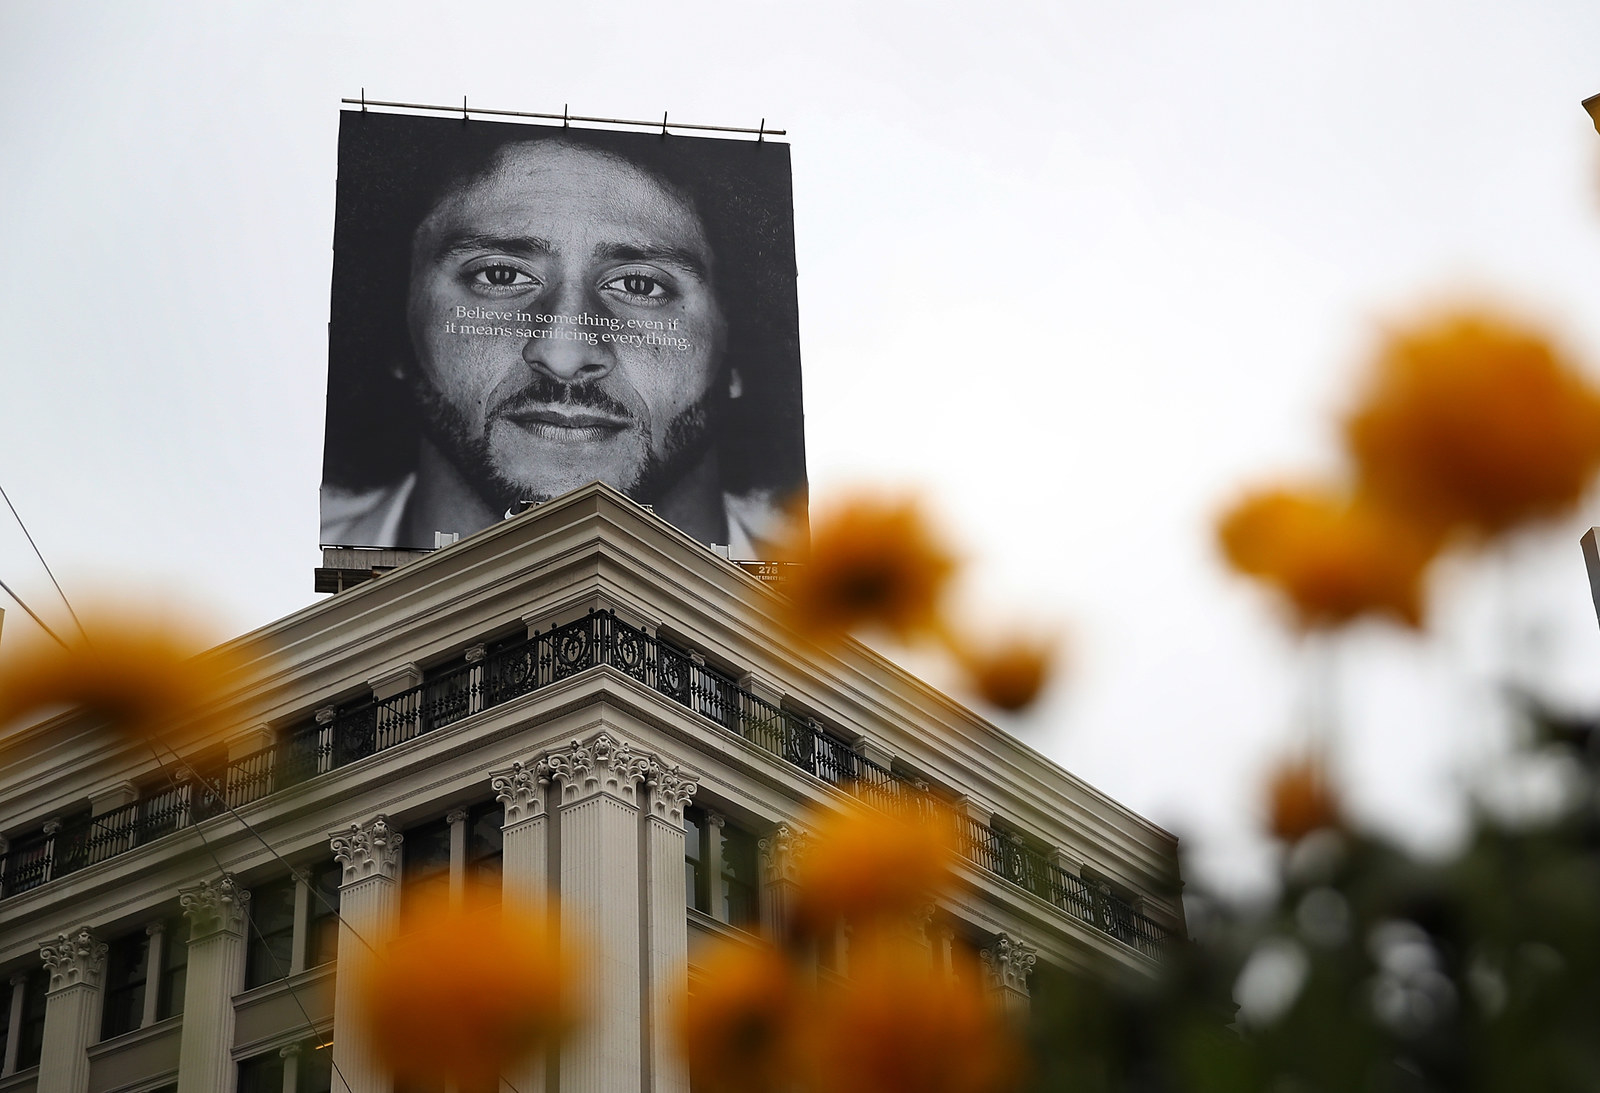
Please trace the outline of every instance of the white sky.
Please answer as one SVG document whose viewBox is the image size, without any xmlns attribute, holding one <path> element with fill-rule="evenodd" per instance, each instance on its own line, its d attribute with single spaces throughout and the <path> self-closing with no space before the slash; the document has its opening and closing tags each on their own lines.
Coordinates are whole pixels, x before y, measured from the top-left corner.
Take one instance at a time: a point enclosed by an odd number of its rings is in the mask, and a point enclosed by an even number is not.
<svg viewBox="0 0 1600 1093">
<path fill-rule="evenodd" d="M 7 3 L 0 11 L 0 479 L 67 588 L 173 586 L 238 632 L 314 600 L 338 98 L 352 95 L 580 113 L 786 127 L 793 147 L 809 456 L 814 497 L 859 480 L 924 485 L 974 559 L 985 611 L 1064 623 L 1074 636 L 1072 674 L 1017 731 L 1077 774 L 1186 837 L 1193 883 L 1250 884 L 1267 860 L 1255 814 L 1261 768 L 1294 737 L 1302 671 L 1264 602 L 1224 574 L 1211 547 L 1212 516 L 1243 482 L 1334 465 L 1331 421 L 1378 320 L 1460 287 L 1491 293 L 1553 324 L 1600 370 L 1600 141 L 1578 103 L 1600 89 L 1600 6 L 1579 0 L 1124 3 L 669 4 L 318 3 Z M 1438 847 L 1458 825 L 1455 787 L 1493 763 L 1499 739 L 1485 705 L 1506 632 L 1482 562 L 1463 560 L 1441 582 L 1435 635 L 1423 643 L 1375 629 L 1346 644 L 1340 759 L 1361 817 Z M 1600 516 L 1600 498 L 1577 520 L 1523 546 L 1509 578 L 1529 672 L 1565 701 L 1600 708 L 1600 639 L 1576 537 Z M 0 521 L 0 576 L 54 620 L 63 614 L 10 517 Z M 7 610 L 8 643 L 32 627 L 20 610 Z"/>
</svg>

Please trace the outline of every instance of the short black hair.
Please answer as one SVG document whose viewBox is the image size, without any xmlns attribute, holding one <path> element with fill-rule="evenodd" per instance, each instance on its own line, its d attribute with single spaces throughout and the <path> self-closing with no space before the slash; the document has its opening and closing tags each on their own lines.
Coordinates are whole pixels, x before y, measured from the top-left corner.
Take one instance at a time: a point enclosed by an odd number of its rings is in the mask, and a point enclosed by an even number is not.
<svg viewBox="0 0 1600 1093">
<path fill-rule="evenodd" d="M 415 364 L 406 315 L 413 237 L 417 227 L 447 192 L 484 171 L 507 144 L 549 140 L 602 152 L 630 163 L 685 197 L 699 214 L 716 261 L 716 291 L 728 326 L 726 364 L 739 370 L 743 392 L 718 437 L 725 487 L 735 492 L 764 488 L 784 497 L 804 490 L 805 470 L 789 153 L 787 144 L 347 111 L 341 115 L 329 348 L 329 375 L 324 483 L 354 490 L 384 485 L 412 469 L 423 425 L 408 384 L 394 374 Z"/>
</svg>

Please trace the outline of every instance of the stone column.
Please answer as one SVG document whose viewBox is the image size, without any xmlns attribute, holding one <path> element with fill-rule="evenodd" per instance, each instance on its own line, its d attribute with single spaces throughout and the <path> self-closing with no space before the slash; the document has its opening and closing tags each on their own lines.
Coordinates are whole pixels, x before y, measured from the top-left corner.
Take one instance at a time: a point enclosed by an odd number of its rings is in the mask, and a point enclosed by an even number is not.
<svg viewBox="0 0 1600 1093">
<path fill-rule="evenodd" d="M 686 1002 L 687 935 L 684 809 L 698 789 L 696 778 L 675 767 L 653 762 L 648 780 L 650 809 L 646 823 L 646 924 L 648 985 L 645 994 L 648 1018 L 645 1038 L 652 1093 L 690 1093 L 688 1070 L 673 1041 L 676 1021 Z M 720 865 L 713 877 L 714 892 L 720 892 Z M 713 832 L 713 846 L 720 841 Z"/>
<path fill-rule="evenodd" d="M 393 1082 L 374 1056 L 356 992 L 358 983 L 365 979 L 375 955 L 372 946 L 392 928 L 398 911 L 398 878 L 401 835 L 391 830 L 384 815 L 365 824 L 358 823 L 329 837 L 334 857 L 343 867 L 340 895 L 340 930 L 335 995 L 333 1064 L 347 1086 L 347 1093 L 389 1093 Z"/>
<path fill-rule="evenodd" d="M 280 1057 L 283 1061 L 283 1076 L 281 1093 L 298 1093 L 299 1061 L 303 1049 L 301 1043 L 291 1043 L 280 1048 L 279 1053 Z"/>
<path fill-rule="evenodd" d="M 547 762 L 540 759 L 527 764 L 519 761 L 506 770 L 491 773 L 491 787 L 504 808 L 502 853 L 503 857 L 502 898 L 507 905 L 515 904 L 531 910 L 545 911 L 548 892 L 548 833 L 546 809 L 546 788 L 552 778 Z"/>
<path fill-rule="evenodd" d="M 40 955 L 50 974 L 37 1093 L 87 1093 L 90 1064 L 86 1052 L 96 1034 L 107 949 L 86 926 L 42 946 Z"/>
<path fill-rule="evenodd" d="M 180 1044 L 178 1093 L 229 1093 L 235 1086 L 236 1071 L 231 1058 L 236 1018 L 232 998 L 243 987 L 245 940 L 249 895 L 231 874 L 224 874 L 217 882 L 204 881 L 193 887 L 180 889 L 180 904 L 190 924 L 184 1015 Z"/>
<path fill-rule="evenodd" d="M 799 858 L 804 852 L 807 839 L 804 833 L 786 823 L 780 823 L 771 836 L 761 839 L 758 844 L 762 863 L 761 907 L 763 924 L 769 937 L 780 940 L 788 935 L 788 923 L 795 885 L 794 878 Z"/>
<path fill-rule="evenodd" d="M 147 925 L 146 932 L 149 939 L 146 962 L 146 979 L 140 1027 L 148 1027 L 157 1021 L 160 979 L 165 965 L 166 945 L 177 941 L 166 937 L 165 922 L 159 921 Z"/>
<path fill-rule="evenodd" d="M 307 872 L 295 869 L 294 923 L 291 947 L 289 975 L 296 975 L 304 971 L 306 967 L 309 938 L 312 893 L 310 876 Z"/>
<path fill-rule="evenodd" d="M 10 992 L 10 1005 L 6 1044 L 3 1061 L 0 1061 L 0 1077 L 8 1076 L 16 1072 L 19 1050 L 25 985 L 28 977 L 26 972 L 19 972 L 12 975 L 9 980 Z"/>
<path fill-rule="evenodd" d="M 561 1052 L 561 1088 L 570 1093 L 637 1093 L 643 1086 L 641 1047 L 641 989 L 644 973 L 641 959 L 640 822 L 637 790 L 648 761 L 603 731 L 585 744 L 578 741 L 548 757 L 551 772 L 562 793 L 559 809 L 561 923 L 562 937 L 576 939 L 584 955 L 579 989 L 587 995 L 592 1019 Z"/>
<path fill-rule="evenodd" d="M 1020 1019 L 1026 1017 L 1030 1007 L 1027 979 L 1037 961 L 1037 950 L 1008 934 L 1000 933 L 993 945 L 981 952 L 980 958 L 986 972 L 989 989 L 997 996 L 1005 1012 Z"/>
<path fill-rule="evenodd" d="M 548 826 L 545 797 L 550 775 L 547 763 L 540 759 L 527 764 L 515 761 L 509 769 L 491 773 L 491 787 L 504 807 L 502 858 L 502 901 L 504 906 L 544 914 L 548 909 Z M 547 1059 L 542 1055 L 536 1055 L 518 1064 L 506 1075 L 509 1085 L 520 1093 L 542 1093 L 545 1087 Z"/>
<path fill-rule="evenodd" d="M 722 814 L 707 809 L 704 814 L 707 831 L 707 853 L 703 864 L 708 880 L 708 913 L 719 922 L 727 922 L 727 909 L 721 893 L 723 862 L 722 832 L 727 820 Z"/>
<path fill-rule="evenodd" d="M 450 859 L 448 881 L 449 898 L 452 905 L 459 907 L 465 899 L 467 882 L 467 820 L 470 812 L 462 807 L 448 812 L 445 818 L 450 830 Z"/>
</svg>

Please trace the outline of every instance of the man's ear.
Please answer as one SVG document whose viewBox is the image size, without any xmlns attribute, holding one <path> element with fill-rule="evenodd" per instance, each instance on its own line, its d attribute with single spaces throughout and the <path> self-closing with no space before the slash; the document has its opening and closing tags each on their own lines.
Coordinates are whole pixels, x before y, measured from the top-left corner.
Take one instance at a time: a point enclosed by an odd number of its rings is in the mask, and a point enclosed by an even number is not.
<svg viewBox="0 0 1600 1093">
<path fill-rule="evenodd" d="M 738 368 L 731 368 L 729 374 L 729 399 L 736 399 L 742 397 L 742 378 Z"/>
</svg>

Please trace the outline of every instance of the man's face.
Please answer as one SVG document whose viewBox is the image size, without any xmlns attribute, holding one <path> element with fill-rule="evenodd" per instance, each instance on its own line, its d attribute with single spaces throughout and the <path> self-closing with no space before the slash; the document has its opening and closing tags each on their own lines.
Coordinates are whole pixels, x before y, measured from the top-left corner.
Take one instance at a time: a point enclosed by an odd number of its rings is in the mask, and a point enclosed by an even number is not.
<svg viewBox="0 0 1600 1093">
<path fill-rule="evenodd" d="M 413 237 L 408 323 L 420 373 L 416 386 L 435 442 L 491 505 L 553 497 L 597 478 L 647 501 L 704 453 L 708 426 L 727 395 L 721 366 L 726 325 L 712 288 L 712 255 L 699 217 L 683 198 L 637 167 L 603 153 L 548 141 L 508 145 L 480 174 L 440 199 Z"/>
</svg>

